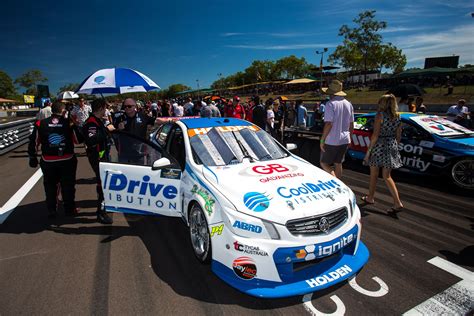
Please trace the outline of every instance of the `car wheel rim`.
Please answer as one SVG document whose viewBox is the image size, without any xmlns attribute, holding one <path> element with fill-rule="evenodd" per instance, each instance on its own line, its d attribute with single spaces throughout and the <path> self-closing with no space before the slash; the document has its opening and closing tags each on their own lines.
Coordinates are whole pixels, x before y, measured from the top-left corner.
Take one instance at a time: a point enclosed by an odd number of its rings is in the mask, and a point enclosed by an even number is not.
<svg viewBox="0 0 474 316">
<path fill-rule="evenodd" d="M 198 209 L 193 209 L 190 219 L 190 230 L 192 245 L 195 252 L 199 257 L 206 253 L 209 246 L 209 237 L 207 228 L 207 224 L 203 213 Z"/>
<path fill-rule="evenodd" d="M 470 188 L 474 188 L 474 160 L 463 160 L 456 162 L 452 169 L 452 177 L 455 183 L 461 187 Z"/>
</svg>

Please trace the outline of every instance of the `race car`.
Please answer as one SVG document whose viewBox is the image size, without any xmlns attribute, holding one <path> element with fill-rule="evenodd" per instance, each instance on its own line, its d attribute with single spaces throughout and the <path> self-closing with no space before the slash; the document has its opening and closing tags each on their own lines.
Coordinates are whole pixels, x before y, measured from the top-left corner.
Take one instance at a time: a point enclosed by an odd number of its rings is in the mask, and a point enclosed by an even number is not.
<svg viewBox="0 0 474 316">
<path fill-rule="evenodd" d="M 265 131 L 247 121 L 230 118 L 193 118 L 167 122 L 152 134 L 149 142 L 121 132 L 115 138 L 115 147 L 111 154 L 111 162 L 101 162 L 100 167 L 106 210 L 112 212 L 180 217 L 188 227 L 193 251 L 198 260 L 203 263 L 210 263 L 213 272 L 232 287 L 253 296 L 272 298 L 306 294 L 332 286 L 355 275 L 369 259 L 369 251 L 361 240 L 361 217 L 354 193 L 341 181 L 293 154 L 276 141 Z"/>
<path fill-rule="evenodd" d="M 403 167 L 398 170 L 419 174 L 444 175 L 450 177 L 453 183 L 464 189 L 474 189 L 474 132 L 460 125 L 443 118 L 433 115 L 419 115 L 412 113 L 401 113 L 402 137 L 398 147 L 401 154 Z M 347 153 L 351 158 L 363 160 L 369 144 L 373 129 L 375 113 L 357 115 L 352 138 L 352 142 Z"/>
</svg>

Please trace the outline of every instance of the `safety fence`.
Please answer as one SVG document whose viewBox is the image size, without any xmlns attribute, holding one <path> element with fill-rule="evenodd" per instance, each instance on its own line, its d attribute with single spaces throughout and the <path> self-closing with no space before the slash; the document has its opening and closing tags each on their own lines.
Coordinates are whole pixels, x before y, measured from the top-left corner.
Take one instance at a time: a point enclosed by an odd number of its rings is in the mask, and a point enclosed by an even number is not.
<svg viewBox="0 0 474 316">
<path fill-rule="evenodd" d="M 26 119 L 16 120 L 11 122 L 5 123 L 0 124 L 0 156 L 26 143 L 33 129 L 35 118 L 24 118 Z"/>
</svg>

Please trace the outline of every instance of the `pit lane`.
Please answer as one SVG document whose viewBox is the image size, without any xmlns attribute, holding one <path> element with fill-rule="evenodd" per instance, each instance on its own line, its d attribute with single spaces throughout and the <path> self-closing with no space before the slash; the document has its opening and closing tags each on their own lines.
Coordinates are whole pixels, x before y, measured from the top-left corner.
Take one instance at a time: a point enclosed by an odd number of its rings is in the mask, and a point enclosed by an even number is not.
<svg viewBox="0 0 474 316">
<path fill-rule="evenodd" d="M 469 192 L 460 191 L 441 178 L 413 176 L 399 173 L 394 174 L 406 211 L 390 215 L 384 210 L 392 204 L 390 196 L 381 179 L 378 185 L 377 205 L 365 206 L 360 203 L 363 227 L 362 238 L 371 252 L 369 262 L 351 283 L 347 282 L 309 296 L 274 300 L 257 299 L 243 294 L 226 285 L 211 272 L 210 267 L 200 265 L 193 255 L 187 229 L 179 219 L 160 217 L 146 217 L 114 214 L 114 224 L 108 227 L 94 222 L 95 188 L 91 181 L 92 173 L 85 157 L 80 155 L 76 191 L 80 215 L 72 219 L 59 218 L 49 223 L 45 216 L 44 195 L 41 180 L 36 183 L 11 215 L 0 227 L 0 314 L 180 314 L 290 314 L 345 313 L 349 315 L 402 314 L 463 282 L 462 278 L 428 262 L 437 256 L 467 270 L 469 277 L 474 269 L 474 229 L 473 200 Z M 26 146 L 22 146 L 6 155 L 0 157 L 0 205 L 4 204 L 36 171 L 27 167 Z M 347 162 L 343 179 L 359 197 L 367 192 L 368 171 L 357 162 Z M 444 306 L 430 305 L 427 308 L 458 308 L 463 311 L 472 309 L 472 296 L 466 300 L 462 294 L 453 297 L 454 306 L 446 300 Z M 315 142 L 300 143 L 299 154 L 316 164 L 319 153 Z M 466 280 L 467 286 L 472 286 L 473 281 Z M 77 152 L 84 152 L 84 148 L 78 147 Z"/>
</svg>

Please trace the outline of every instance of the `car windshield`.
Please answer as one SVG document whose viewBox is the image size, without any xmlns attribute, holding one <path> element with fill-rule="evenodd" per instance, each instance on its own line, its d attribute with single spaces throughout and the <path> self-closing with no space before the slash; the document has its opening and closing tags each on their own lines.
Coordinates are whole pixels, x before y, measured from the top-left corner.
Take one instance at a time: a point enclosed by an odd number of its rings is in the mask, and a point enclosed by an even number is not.
<svg viewBox="0 0 474 316">
<path fill-rule="evenodd" d="M 428 132 L 440 136 L 449 138 L 470 137 L 474 136 L 474 132 L 458 124 L 443 118 L 433 115 L 425 115 L 421 116 L 413 116 L 409 118 L 415 122 Z"/>
<path fill-rule="evenodd" d="M 220 166 L 241 163 L 245 158 L 251 162 L 258 161 L 279 159 L 288 156 L 287 152 L 277 144 L 269 134 L 255 126 L 225 126 L 221 127 L 189 129 L 188 134 L 193 152 L 199 163 L 209 166 Z"/>
</svg>

